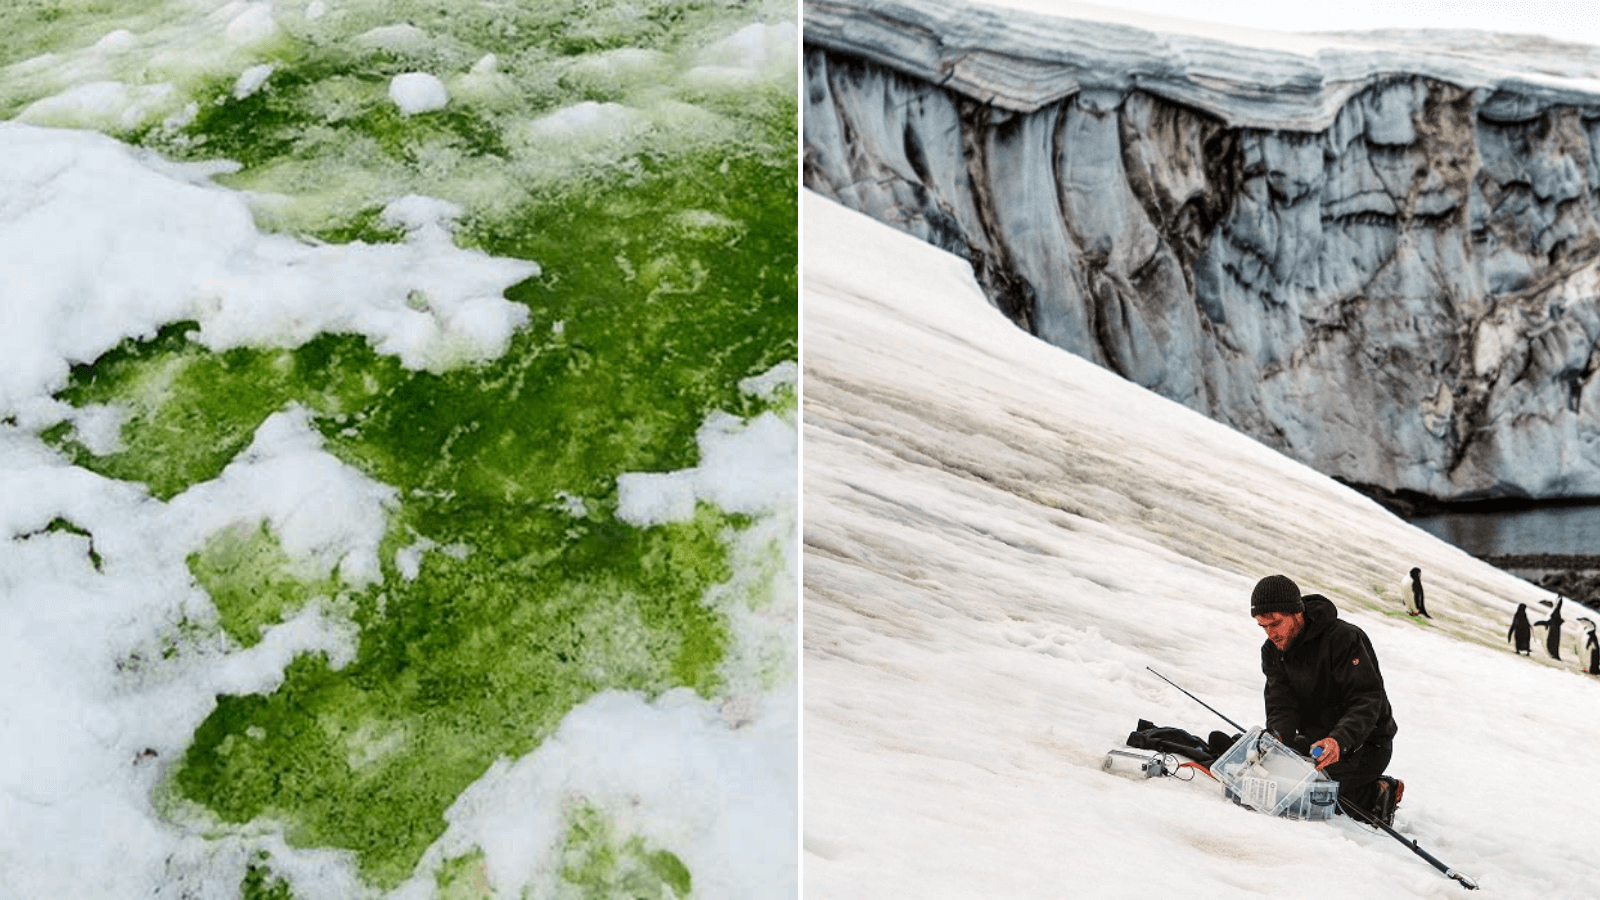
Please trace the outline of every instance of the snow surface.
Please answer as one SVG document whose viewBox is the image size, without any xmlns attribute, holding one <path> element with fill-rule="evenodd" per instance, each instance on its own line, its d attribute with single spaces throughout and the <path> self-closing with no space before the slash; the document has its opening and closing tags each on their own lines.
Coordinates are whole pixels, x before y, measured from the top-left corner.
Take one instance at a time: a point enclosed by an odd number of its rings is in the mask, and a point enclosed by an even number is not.
<svg viewBox="0 0 1600 900">
<path fill-rule="evenodd" d="M 798 466 L 797 448 L 793 446 L 794 428 L 773 413 L 763 413 L 748 423 L 726 413 L 710 416 L 697 432 L 701 463 L 693 469 L 664 473 L 626 473 L 618 478 L 619 506 L 617 515 L 622 520 L 641 527 L 692 520 L 697 502 L 709 502 L 726 511 L 753 515 L 772 512 L 774 500 L 785 498 L 784 484 L 791 481 Z M 782 460 L 787 447 L 789 466 L 771 465 Z"/>
<path fill-rule="evenodd" d="M 793 23 L 752 23 L 702 51 L 700 64 L 690 72 L 690 78 L 698 82 L 739 84 L 764 71 L 785 71 L 798 64 L 799 30 Z"/>
<path fill-rule="evenodd" d="M 1264 637 L 1246 611 L 1254 581 L 1277 572 L 1328 596 L 1372 638 L 1399 725 L 1391 771 L 1408 785 L 1395 825 L 1439 858 L 1480 881 L 1484 898 L 1566 898 L 1592 893 L 1600 783 L 1586 772 L 1600 683 L 1567 662 L 1511 654 L 1504 635 L 1516 606 L 1554 597 L 1410 526 L 1367 499 L 1243 436 L 1020 331 L 986 302 L 965 262 L 808 192 L 802 198 L 804 346 L 804 888 L 807 897 L 1458 897 L 1460 888 L 1390 837 L 1352 824 L 1282 821 L 1233 806 L 1206 779 L 1135 781 L 1102 772 L 1100 762 L 1144 718 L 1204 735 L 1226 724 L 1145 670 L 1152 666 L 1246 727 L 1263 721 L 1258 649 Z M 1423 569 L 1432 623 L 1405 616 L 1396 585 L 1412 565 Z"/>
</svg>

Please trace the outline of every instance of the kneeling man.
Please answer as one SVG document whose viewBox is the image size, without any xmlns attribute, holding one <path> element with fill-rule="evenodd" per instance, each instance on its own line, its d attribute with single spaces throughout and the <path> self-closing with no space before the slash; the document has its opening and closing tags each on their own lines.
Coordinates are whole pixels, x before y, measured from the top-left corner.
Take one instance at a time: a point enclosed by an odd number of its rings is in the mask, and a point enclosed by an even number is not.
<svg viewBox="0 0 1600 900">
<path fill-rule="evenodd" d="M 1404 788 L 1403 782 L 1383 773 L 1392 756 L 1392 740 L 1397 731 L 1376 656 L 1364 631 L 1339 617 L 1333 602 L 1318 593 L 1302 597 L 1297 584 L 1283 574 L 1261 578 L 1251 596 L 1251 613 L 1268 636 L 1261 649 L 1267 728 L 1288 746 L 1309 757 L 1318 746 L 1317 766 L 1340 784 L 1340 797 L 1374 818 L 1390 825 Z"/>
</svg>

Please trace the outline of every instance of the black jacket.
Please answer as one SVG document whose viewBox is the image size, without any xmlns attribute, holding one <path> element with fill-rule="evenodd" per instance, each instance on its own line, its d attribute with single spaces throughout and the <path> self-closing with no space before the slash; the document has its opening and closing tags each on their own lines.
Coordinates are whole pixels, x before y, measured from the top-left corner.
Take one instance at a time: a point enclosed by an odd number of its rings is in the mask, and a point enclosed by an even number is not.
<svg viewBox="0 0 1600 900">
<path fill-rule="evenodd" d="M 1305 626 L 1287 650 L 1281 652 L 1269 641 L 1264 641 L 1261 651 L 1262 670 L 1266 677 L 1265 694 L 1267 726 L 1288 743 L 1297 733 L 1304 735 L 1307 744 L 1332 736 L 1338 741 L 1342 755 L 1349 755 L 1366 743 L 1390 740 L 1398 732 L 1377 660 L 1366 634 L 1357 626 L 1339 619 L 1335 605 L 1320 593 L 1305 596 Z"/>
</svg>

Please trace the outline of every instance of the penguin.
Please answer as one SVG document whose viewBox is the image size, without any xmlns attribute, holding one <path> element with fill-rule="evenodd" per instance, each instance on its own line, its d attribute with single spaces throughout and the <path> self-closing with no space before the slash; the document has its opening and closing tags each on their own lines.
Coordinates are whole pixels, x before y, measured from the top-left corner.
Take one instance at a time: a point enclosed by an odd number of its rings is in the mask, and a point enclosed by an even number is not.
<svg viewBox="0 0 1600 900">
<path fill-rule="evenodd" d="M 1579 619 L 1585 624 L 1586 632 L 1585 648 L 1588 652 L 1589 658 L 1586 674 L 1600 675 L 1600 639 L 1597 639 L 1595 624 L 1586 619 Z"/>
<path fill-rule="evenodd" d="M 1559 653 L 1560 625 L 1564 621 L 1559 613 L 1565 598 L 1559 597 L 1548 619 L 1535 622 L 1534 626 L 1548 626 L 1547 639 L 1547 650 L 1553 659 L 1560 660 Z"/>
<path fill-rule="evenodd" d="M 1507 637 L 1508 641 L 1515 640 L 1516 653 L 1523 655 L 1530 655 L 1531 624 L 1528 617 L 1525 603 L 1520 603 L 1515 613 Z"/>
<path fill-rule="evenodd" d="M 1413 616 L 1421 616 L 1431 619 L 1425 608 L 1424 590 L 1421 581 L 1421 570 L 1417 567 L 1412 567 L 1402 586 L 1401 591 L 1408 613 Z"/>
</svg>

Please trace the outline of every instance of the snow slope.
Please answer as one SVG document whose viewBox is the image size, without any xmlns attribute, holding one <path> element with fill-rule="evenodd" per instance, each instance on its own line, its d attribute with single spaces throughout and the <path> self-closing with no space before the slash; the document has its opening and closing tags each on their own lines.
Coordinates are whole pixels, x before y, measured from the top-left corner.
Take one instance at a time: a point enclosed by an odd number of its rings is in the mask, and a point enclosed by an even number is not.
<svg viewBox="0 0 1600 900">
<path fill-rule="evenodd" d="M 1190 897 L 1287 896 L 1315 882 L 1317 896 L 1450 897 L 1461 890 L 1389 837 L 1350 824 L 1279 821 L 1228 804 L 1208 782 L 1133 781 L 1101 772 L 1100 761 L 1143 718 L 1203 734 L 1226 725 L 1145 670 L 1151 666 L 1246 726 L 1262 722 L 1260 633 L 1246 609 L 1256 579 L 1279 571 L 1332 600 L 1373 639 L 1400 726 L 1391 770 L 1408 784 L 1396 827 L 1447 863 L 1479 879 L 1485 897 L 1576 897 L 1592 882 L 1600 786 L 1578 762 L 1599 731 L 1590 715 L 1600 690 L 1570 659 L 1577 608 L 1568 603 L 1567 661 L 1514 656 L 1503 638 L 1516 604 L 1553 599 L 1548 593 L 1470 558 L 1329 479 L 1211 421 L 1025 334 L 987 305 L 964 262 L 813 195 L 803 197 L 804 725 L 803 868 L 806 897 L 1130 897 L 1177 890 Z M 1407 618 L 1397 593 L 1404 572 L 1422 567 L 1433 623 Z"/>
</svg>

